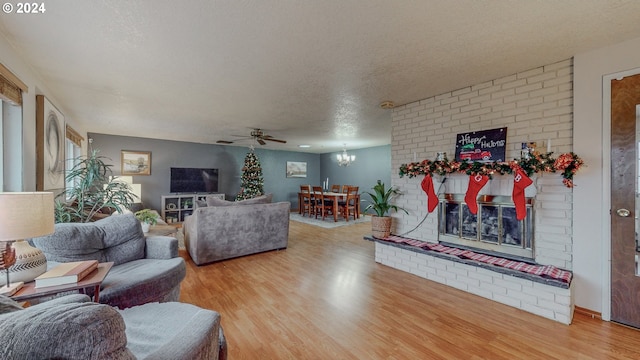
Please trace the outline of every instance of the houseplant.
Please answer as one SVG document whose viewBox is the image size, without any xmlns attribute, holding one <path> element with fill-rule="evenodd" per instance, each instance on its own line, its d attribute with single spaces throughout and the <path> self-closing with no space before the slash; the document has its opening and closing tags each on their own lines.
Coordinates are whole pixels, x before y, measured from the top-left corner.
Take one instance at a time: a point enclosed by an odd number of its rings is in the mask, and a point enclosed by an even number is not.
<svg viewBox="0 0 640 360">
<path fill-rule="evenodd" d="M 135 217 L 141 222 L 143 231 L 145 233 L 149 232 L 150 226 L 157 224 L 158 214 L 154 211 L 150 209 L 143 209 L 135 212 Z"/>
<path fill-rule="evenodd" d="M 392 210 L 397 211 L 401 210 L 408 214 L 406 209 L 390 203 L 391 200 L 396 196 L 400 194 L 399 190 L 393 187 L 385 188 L 385 184 L 378 180 L 376 185 L 372 188 L 375 192 L 364 192 L 371 197 L 370 204 L 365 208 L 365 212 L 370 209 L 375 210 L 376 215 L 372 215 L 372 235 L 377 238 L 385 238 L 390 235 L 391 223 L 392 218 L 387 214 Z"/>
<path fill-rule="evenodd" d="M 116 180 L 112 175 L 112 165 L 105 163 L 105 157 L 98 155 L 98 150 L 92 150 L 90 155 L 78 157 L 76 163 L 67 173 L 65 177 L 66 183 L 73 185 L 65 190 L 56 201 L 55 210 L 55 216 L 56 222 L 91 222 L 115 212 L 120 212 L 130 206 L 136 198 L 128 184 Z"/>
</svg>

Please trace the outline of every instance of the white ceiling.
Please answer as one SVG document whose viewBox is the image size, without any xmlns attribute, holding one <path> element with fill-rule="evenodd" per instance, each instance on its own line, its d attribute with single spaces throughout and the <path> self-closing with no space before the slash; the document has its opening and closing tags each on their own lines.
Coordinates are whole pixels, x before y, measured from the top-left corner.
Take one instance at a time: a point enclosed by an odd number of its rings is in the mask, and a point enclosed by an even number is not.
<svg viewBox="0 0 640 360">
<path fill-rule="evenodd" d="M 378 107 L 385 99 L 404 104 L 568 58 L 577 53 L 640 36 L 640 1 L 568 0 L 456 0 L 426 1 L 329 0 L 317 1 L 271 0 L 186 1 L 164 0 L 124 1 L 106 0 L 45 1 L 45 14 L 0 14 L 0 31 L 48 88 L 67 117 L 84 125 L 89 132 L 210 143 L 220 139 L 238 140 L 234 135 L 248 135 L 252 128 L 263 128 L 267 134 L 289 141 L 285 144 L 267 142 L 269 149 L 323 153 L 340 150 L 345 142 L 349 149 L 390 144 L 390 111 Z M 311 144 L 311 149 L 298 149 L 300 144 Z M 250 140 L 233 144 L 249 146 Z"/>
</svg>

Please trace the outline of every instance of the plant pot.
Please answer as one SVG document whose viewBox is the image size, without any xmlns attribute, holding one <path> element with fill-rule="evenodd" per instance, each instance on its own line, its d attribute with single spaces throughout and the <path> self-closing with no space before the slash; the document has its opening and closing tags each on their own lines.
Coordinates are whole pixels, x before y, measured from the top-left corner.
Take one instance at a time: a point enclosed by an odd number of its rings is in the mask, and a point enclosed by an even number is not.
<svg viewBox="0 0 640 360">
<path fill-rule="evenodd" d="M 141 222 L 143 233 L 148 233 L 150 229 L 150 224 L 145 222 Z"/>
<path fill-rule="evenodd" d="M 376 238 L 384 238 L 389 237 L 392 223 L 392 218 L 389 216 L 385 216 L 381 217 L 379 216 L 373 215 L 371 220 L 372 226 L 372 236 Z"/>
</svg>

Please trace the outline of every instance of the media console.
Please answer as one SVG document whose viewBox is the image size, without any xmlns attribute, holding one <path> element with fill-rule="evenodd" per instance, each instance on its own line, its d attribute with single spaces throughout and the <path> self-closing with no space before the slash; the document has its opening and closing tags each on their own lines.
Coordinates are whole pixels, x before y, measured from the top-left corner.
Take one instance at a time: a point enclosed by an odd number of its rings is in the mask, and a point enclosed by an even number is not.
<svg viewBox="0 0 640 360">
<path fill-rule="evenodd" d="M 196 200 L 204 200 L 208 197 L 215 197 L 224 200 L 226 195 L 223 193 L 186 193 L 184 194 L 175 194 L 163 195 L 161 203 L 162 209 L 161 215 L 163 219 L 167 224 L 180 223 L 184 221 L 185 216 L 192 214 Z"/>
</svg>

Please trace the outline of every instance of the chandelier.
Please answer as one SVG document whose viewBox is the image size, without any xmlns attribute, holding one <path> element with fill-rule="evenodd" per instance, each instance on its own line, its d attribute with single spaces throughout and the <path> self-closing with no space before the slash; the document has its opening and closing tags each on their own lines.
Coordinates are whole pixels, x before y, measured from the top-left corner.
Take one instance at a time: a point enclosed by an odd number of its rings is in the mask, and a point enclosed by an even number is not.
<svg viewBox="0 0 640 360">
<path fill-rule="evenodd" d="M 351 155 L 347 154 L 346 147 L 346 143 L 343 149 L 343 153 L 341 154 L 337 154 L 337 158 L 339 166 L 347 166 L 351 165 L 351 163 L 355 161 L 355 155 Z"/>
</svg>

